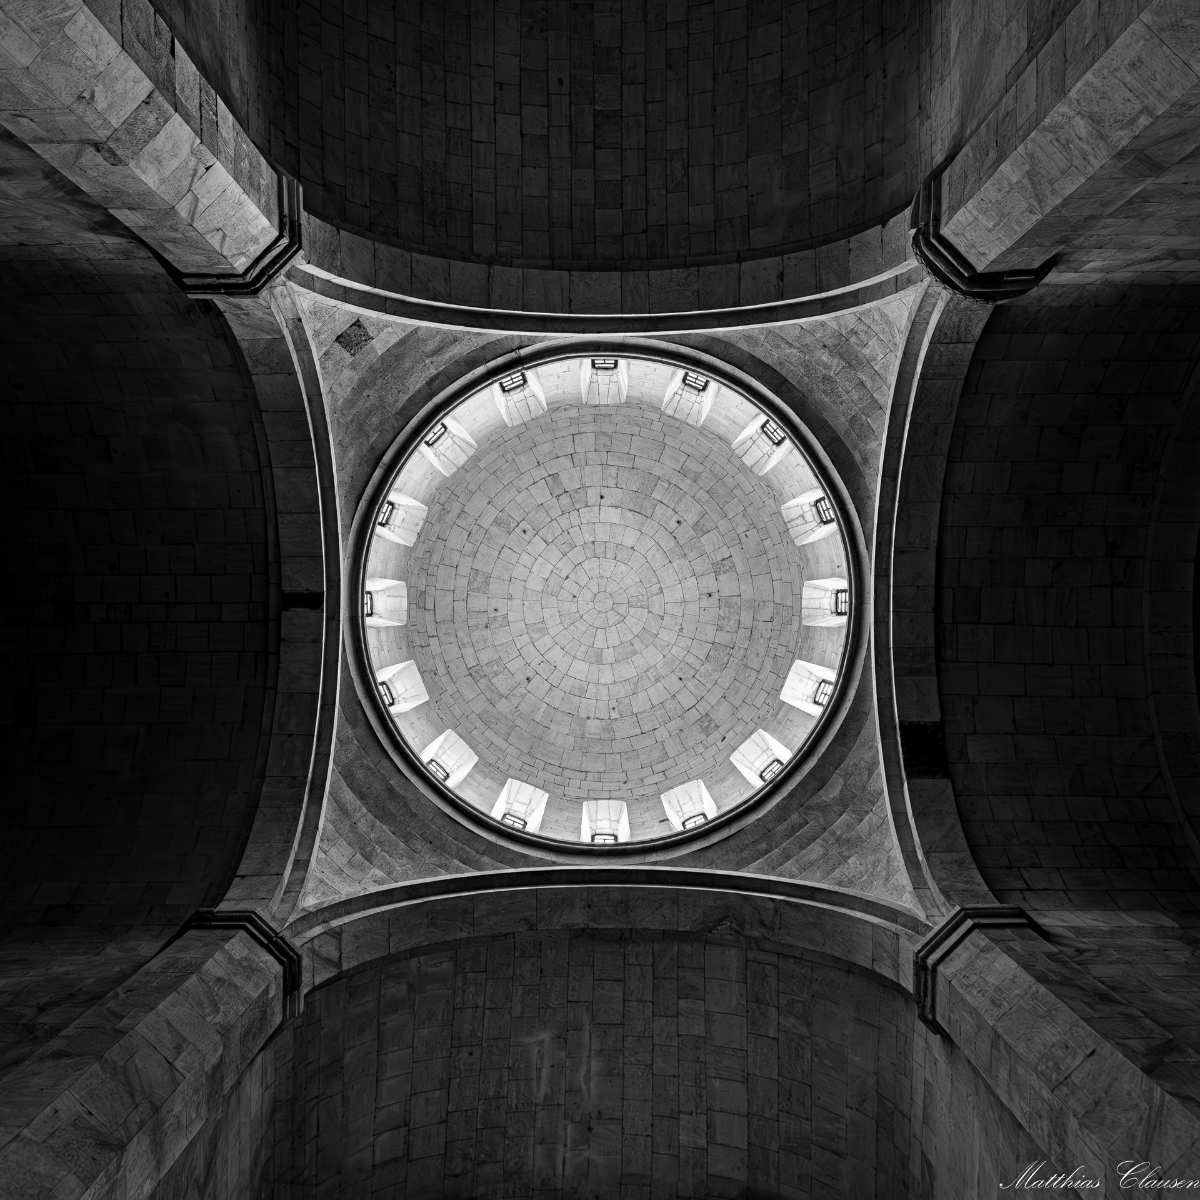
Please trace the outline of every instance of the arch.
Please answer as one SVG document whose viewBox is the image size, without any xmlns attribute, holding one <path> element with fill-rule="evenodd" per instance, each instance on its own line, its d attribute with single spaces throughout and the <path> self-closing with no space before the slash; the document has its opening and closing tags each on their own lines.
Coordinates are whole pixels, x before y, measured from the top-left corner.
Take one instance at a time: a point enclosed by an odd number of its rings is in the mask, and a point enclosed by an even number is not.
<svg viewBox="0 0 1200 1200">
<path fill-rule="evenodd" d="M 752 262 L 668 269 L 598 271 L 468 264 L 396 248 L 306 217 L 306 260 L 290 268 L 288 278 L 313 293 L 369 312 L 446 327 L 563 335 L 639 333 L 657 335 L 684 331 L 781 323 L 846 311 L 898 294 L 924 277 L 924 271 L 911 256 L 906 209 L 878 227 L 833 244 Z"/>
<path fill-rule="evenodd" d="M 906 908 L 859 894 L 786 879 L 750 876 L 704 869 L 645 866 L 597 867 L 574 866 L 530 868 L 422 880 L 345 900 L 293 919 L 285 932 L 303 955 L 305 990 L 381 957 L 452 938 L 482 936 L 506 930 L 592 928 L 727 932 L 838 957 L 912 991 L 912 950 L 928 925 Z"/>
<path fill-rule="evenodd" d="M 1156 720 L 1172 708 L 1195 729 L 1190 664 L 1183 665 L 1183 689 L 1160 701 L 1153 696 L 1160 664 L 1179 681 L 1179 670 L 1156 656 L 1169 643 L 1187 655 L 1191 502 L 1176 511 L 1178 457 L 1194 440 L 1195 407 L 1188 402 L 1200 356 L 1191 291 L 1116 284 L 1074 289 L 1049 287 L 995 309 L 975 348 L 948 451 L 938 544 L 937 672 L 949 770 L 973 858 L 998 898 L 1048 912 L 1191 911 L 1198 863 L 1185 832 L 1190 815 L 1178 805 Z M 1164 570 L 1158 547 L 1171 543 L 1185 555 L 1181 577 Z M 1150 313 L 1185 332 L 1162 337 L 1148 321 Z"/>
<path fill-rule="evenodd" d="M 952 785 L 946 767 L 934 650 L 936 561 L 942 486 L 955 412 L 974 346 L 992 306 L 956 297 L 937 284 L 928 284 L 914 308 L 890 406 L 877 505 L 874 553 L 874 674 L 877 715 L 892 826 L 916 894 L 930 917 L 945 913 L 951 905 L 990 904 L 994 899 L 980 877 L 962 832 Z"/>
<path fill-rule="evenodd" d="M 1195 485 L 1195 467 L 1200 458 L 1200 371 L 1192 370 L 1180 418 L 1163 459 L 1155 498 L 1145 594 L 1145 612 L 1148 672 L 1157 743 L 1165 777 L 1178 807 L 1194 858 L 1200 864 L 1200 668 L 1200 632 L 1196 609 L 1200 586 L 1200 492 Z"/>
<path fill-rule="evenodd" d="M 276 560 L 272 565 L 278 584 L 271 597 L 279 627 L 278 688 L 270 721 L 270 741 L 261 796 L 239 869 L 220 906 L 231 909 L 253 909 L 274 920 L 284 920 L 298 902 L 317 837 L 332 758 L 341 644 L 340 631 L 342 587 L 334 472 L 320 379 L 298 309 L 287 285 L 275 284 L 263 297 L 219 300 L 219 306 L 245 357 L 263 415 L 264 442 L 276 500 Z"/>
<path fill-rule="evenodd" d="M 263 725 L 274 699 L 277 626 L 269 597 L 277 496 L 266 462 L 262 419 L 247 366 L 220 312 L 181 294 L 149 251 L 113 217 L 29 150 L 2 135 L 4 220 L 0 246 L 20 314 L 8 323 L 7 372 L 10 390 L 5 536 L 23 585 L 13 593 L 13 678 L 22 689 L 9 712 L 5 909 L 66 930 L 103 911 L 114 948 L 133 927 L 160 938 L 195 907 L 219 901 L 239 857 L 268 761 Z M 240 507 L 226 518 L 232 496 Z"/>
</svg>

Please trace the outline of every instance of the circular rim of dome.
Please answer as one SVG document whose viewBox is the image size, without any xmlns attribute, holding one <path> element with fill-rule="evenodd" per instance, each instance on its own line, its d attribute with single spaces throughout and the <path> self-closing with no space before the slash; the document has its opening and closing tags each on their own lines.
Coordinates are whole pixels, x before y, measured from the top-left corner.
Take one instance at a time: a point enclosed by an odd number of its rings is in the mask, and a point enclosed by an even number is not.
<svg viewBox="0 0 1200 1200">
<path fill-rule="evenodd" d="M 862 561 L 866 546 L 842 481 L 818 442 L 797 415 L 758 380 L 714 356 L 647 338 L 594 336 L 566 339 L 501 355 L 426 396 L 381 457 L 361 497 L 350 536 L 352 570 L 346 574 L 348 612 L 356 614 L 349 629 L 354 652 L 349 655 L 350 671 L 370 724 L 401 773 L 427 799 L 456 820 L 491 841 L 555 861 L 667 858 L 720 841 L 757 819 L 793 790 L 819 759 L 846 714 L 863 661 Z M 400 473 L 444 415 L 509 374 L 565 360 L 581 360 L 590 355 L 646 360 L 680 370 L 697 370 L 742 397 L 785 430 L 831 503 L 845 560 L 850 615 L 841 644 L 832 691 L 810 728 L 776 775 L 698 826 L 610 844 L 576 841 L 518 829 L 493 816 L 434 776 L 393 720 L 375 682 L 375 670 L 367 643 L 363 597 L 376 519 Z"/>
</svg>

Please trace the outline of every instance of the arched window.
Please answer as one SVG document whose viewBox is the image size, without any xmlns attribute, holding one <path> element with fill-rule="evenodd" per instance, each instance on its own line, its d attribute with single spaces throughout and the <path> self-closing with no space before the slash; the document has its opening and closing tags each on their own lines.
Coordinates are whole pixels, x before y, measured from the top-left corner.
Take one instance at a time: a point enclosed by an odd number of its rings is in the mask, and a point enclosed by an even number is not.
<svg viewBox="0 0 1200 1200">
<path fill-rule="evenodd" d="M 759 729 L 742 743 L 733 753 L 730 760 L 746 779 L 756 787 L 768 782 L 778 774 L 791 756 L 786 747 L 765 730 Z"/>
<path fill-rule="evenodd" d="M 803 493 L 781 506 L 781 511 L 796 546 L 810 544 L 834 534 L 837 530 L 836 519 L 832 505 L 824 491 L 818 488 Z"/>
<path fill-rule="evenodd" d="M 407 587 L 405 582 L 386 578 L 368 578 L 364 585 L 363 608 L 365 624 L 369 627 L 388 627 L 405 625 L 407 620 Z"/>
<path fill-rule="evenodd" d="M 424 749 L 421 756 L 426 767 L 433 776 L 449 787 L 454 787 L 464 779 L 478 761 L 478 757 L 454 731 L 447 730 Z"/>
<path fill-rule="evenodd" d="M 629 841 L 630 833 L 627 805 L 620 801 L 588 801 L 582 805 L 581 841 L 599 845 Z"/>
<path fill-rule="evenodd" d="M 376 675 L 377 689 L 388 711 L 394 714 L 406 712 L 426 702 L 429 698 L 415 661 L 406 661 L 397 663 L 379 670 Z"/>
<path fill-rule="evenodd" d="M 819 715 L 832 697 L 836 672 L 829 668 L 801 660 L 795 660 L 780 695 L 783 701 L 811 715 Z"/>
<path fill-rule="evenodd" d="M 518 371 L 502 377 L 493 385 L 495 402 L 502 418 L 509 427 L 516 426 L 543 414 L 547 411 L 547 403 L 542 389 L 533 371 Z"/>
<path fill-rule="evenodd" d="M 842 578 L 828 578 L 805 581 L 802 594 L 802 624 L 814 627 L 843 627 L 848 621 L 850 593 L 848 581 Z"/>
<path fill-rule="evenodd" d="M 757 475 L 765 475 L 787 454 L 791 444 L 784 429 L 772 419 L 759 416 L 734 439 L 731 446 L 745 464 Z"/>
<path fill-rule="evenodd" d="M 426 434 L 419 446 L 420 453 L 442 474 L 448 477 L 467 461 L 476 450 L 476 442 L 458 422 L 446 416 Z"/>
<path fill-rule="evenodd" d="M 391 492 L 381 507 L 376 519 L 376 532 L 380 537 L 398 544 L 411 547 L 414 543 L 426 518 L 428 510 L 426 505 L 400 492 Z"/>
<path fill-rule="evenodd" d="M 679 831 L 698 827 L 717 815 L 717 807 L 702 780 L 692 780 L 662 794 L 661 799 L 668 819 L 673 828 Z"/>
<path fill-rule="evenodd" d="M 513 828 L 529 832 L 537 832 L 542 822 L 548 798 L 548 793 L 525 782 L 509 778 L 505 783 L 493 807 L 491 814 L 493 818 Z"/>
<path fill-rule="evenodd" d="M 581 395 L 583 404 L 596 405 L 611 405 L 624 403 L 628 394 L 628 369 L 620 359 L 613 357 L 593 357 L 581 361 Z"/>
<path fill-rule="evenodd" d="M 710 412 L 719 386 L 711 379 L 694 371 L 681 369 L 672 375 L 662 402 L 662 410 L 668 415 L 674 416 L 694 426 L 702 425 Z"/>
</svg>

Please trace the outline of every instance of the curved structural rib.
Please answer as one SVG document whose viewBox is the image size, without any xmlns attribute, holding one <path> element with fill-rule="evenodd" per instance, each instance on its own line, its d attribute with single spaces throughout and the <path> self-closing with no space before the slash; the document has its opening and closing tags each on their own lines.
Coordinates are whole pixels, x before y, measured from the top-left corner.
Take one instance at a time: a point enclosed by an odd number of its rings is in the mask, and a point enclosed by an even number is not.
<svg viewBox="0 0 1200 1200">
<path fill-rule="evenodd" d="M 812 291 L 798 290 L 794 296 L 776 298 L 776 288 L 762 294 L 750 292 L 745 303 L 727 303 L 724 296 L 707 294 L 698 287 L 672 297 L 659 308 L 648 312 L 634 306 L 627 312 L 604 300 L 603 295 L 580 284 L 573 302 L 540 299 L 526 309 L 511 297 L 499 297 L 496 304 L 474 302 L 470 293 L 457 299 L 427 298 L 395 290 L 403 284 L 389 280 L 390 287 L 365 283 L 353 273 L 355 263 L 340 266 L 346 274 L 319 267 L 320 257 L 291 266 L 287 278 L 317 295 L 369 312 L 451 328 L 475 328 L 506 332 L 557 334 L 655 334 L 784 323 L 846 311 L 888 298 L 919 282 L 926 272 L 905 253 L 896 262 L 863 279 L 848 278 L 825 289 L 816 280 L 806 280 Z"/>
<path fill-rule="evenodd" d="M 946 760 L 938 690 L 935 629 L 936 559 L 944 472 L 958 398 L 975 345 L 992 308 L 954 294 L 935 284 L 926 289 L 914 312 L 890 410 L 881 475 L 875 551 L 875 672 L 879 729 L 893 825 L 914 886 L 930 917 L 942 914 L 952 904 L 988 904 L 995 901 L 979 875 L 962 832 Z"/>
</svg>

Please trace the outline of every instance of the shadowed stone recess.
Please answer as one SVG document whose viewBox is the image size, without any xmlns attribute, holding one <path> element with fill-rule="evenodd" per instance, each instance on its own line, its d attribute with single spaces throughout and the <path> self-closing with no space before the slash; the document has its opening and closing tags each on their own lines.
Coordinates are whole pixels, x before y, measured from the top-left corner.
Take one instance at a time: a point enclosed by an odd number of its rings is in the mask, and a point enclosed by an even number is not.
<svg viewBox="0 0 1200 1200">
<path fill-rule="evenodd" d="M 1045 1156 L 961 1054 L 920 1026 L 905 995 L 877 977 L 815 955 L 791 954 L 712 937 L 609 931 L 536 932 L 455 942 L 371 963 L 311 993 L 302 1019 L 280 1032 L 262 1072 L 250 1078 L 235 1106 L 248 1123 L 212 1122 L 173 1171 L 164 1198 L 187 1196 L 189 1179 L 206 1172 L 241 1183 L 247 1194 L 341 1195 L 605 1197 L 612 1196 L 974 1196 L 980 1161 L 1025 1162 Z M 306 1164 L 321 1163 L 318 1179 Z"/>
<path fill-rule="evenodd" d="M 1181 609 L 1195 611 L 1190 563 L 1182 573 L 1156 570 L 1152 553 L 1156 506 L 1172 439 L 1194 437 L 1194 415 L 1185 402 L 1200 359 L 1197 289 L 1124 289 L 1093 290 L 1085 307 L 1083 288 L 1051 288 L 995 311 L 975 352 L 957 415 L 946 482 L 939 553 L 939 671 L 949 765 L 968 839 L 987 884 L 1005 901 L 1043 908 L 1194 908 L 1195 867 L 1162 756 L 1156 743 L 1151 685 L 1152 606 L 1176 597 Z M 1183 677 L 1173 704 L 1187 721 L 1195 720 L 1195 682 Z"/>
<path fill-rule="evenodd" d="M 0 140 L 0 265 L 10 289 L 27 307 L 3 326 L 6 434 L 0 454 L 6 486 L 5 561 L 20 568 L 22 585 L 11 590 L 5 640 L 9 681 L 0 722 L 8 754 L 0 827 L 10 857 L 0 881 L 0 909 L 65 925 L 107 918 L 171 926 L 196 905 L 219 898 L 233 869 L 258 795 L 260 734 L 269 690 L 266 503 L 253 392 L 237 347 L 212 306 L 184 298 L 145 249 L 126 230 L 28 151 L 5 137 Z"/>
<path fill-rule="evenodd" d="M 529 265 L 613 266 L 632 258 L 653 262 L 711 261 L 818 243 L 870 226 L 907 204 L 914 182 L 908 120 L 918 112 L 917 78 L 900 69 L 920 48 L 914 0 L 837 5 L 730 3 L 718 9 L 522 1 L 500 10 L 462 0 L 359 6 L 336 0 L 282 7 L 259 0 L 224 0 L 201 15 L 177 0 L 159 0 L 173 29 L 264 152 L 301 178 L 310 211 L 337 225 L 445 257 Z"/>
</svg>

